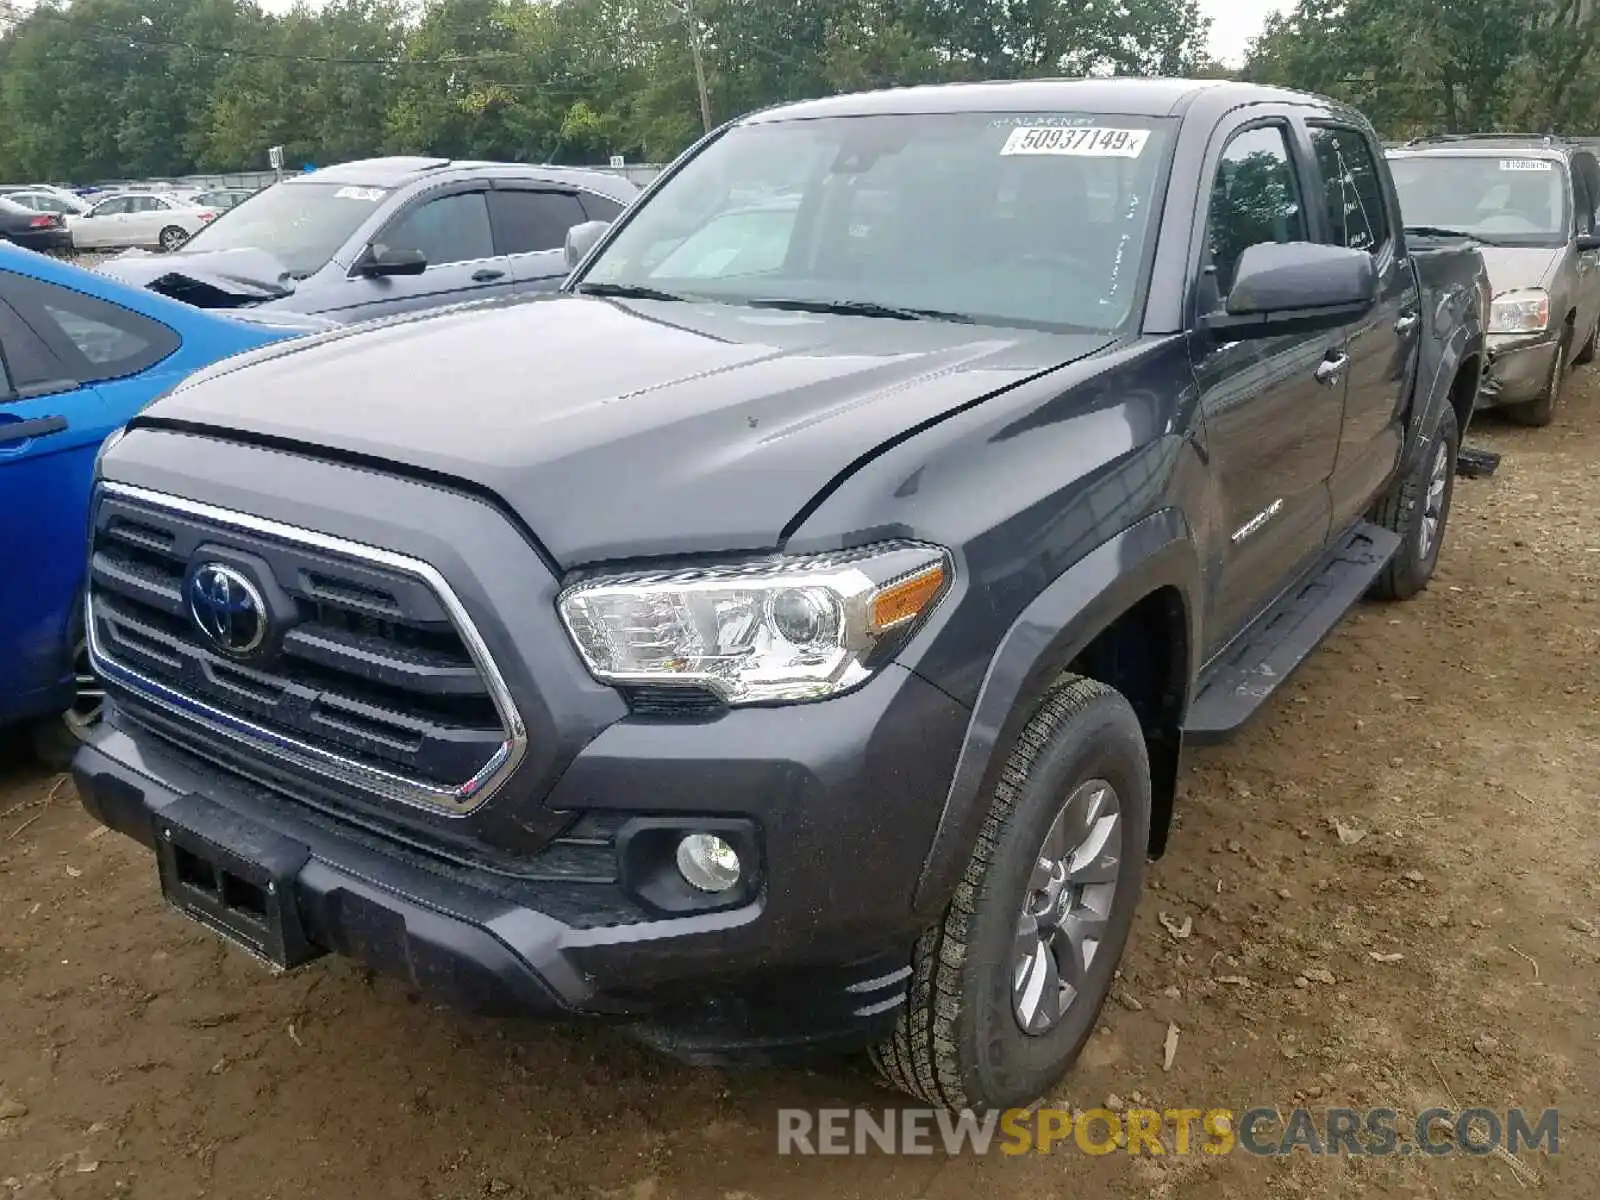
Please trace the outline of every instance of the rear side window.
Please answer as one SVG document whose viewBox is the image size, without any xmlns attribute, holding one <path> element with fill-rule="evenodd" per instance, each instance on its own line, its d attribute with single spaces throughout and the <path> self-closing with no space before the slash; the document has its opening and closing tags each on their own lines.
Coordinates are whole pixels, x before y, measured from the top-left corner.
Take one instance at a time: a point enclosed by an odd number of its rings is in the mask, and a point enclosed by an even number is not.
<svg viewBox="0 0 1600 1200">
<path fill-rule="evenodd" d="M 172 354 L 182 342 L 176 333 L 165 325 L 139 313 L 77 291 L 10 272 L 0 271 L 0 296 L 10 303 L 80 384 L 126 377 L 144 370 Z"/>
<path fill-rule="evenodd" d="M 609 198 L 591 193 L 581 194 L 581 202 L 588 220 L 612 222 L 622 213 L 624 205 Z"/>
<path fill-rule="evenodd" d="M 1322 178 L 1331 239 L 1334 244 L 1378 254 L 1389 242 L 1390 232 L 1383 190 L 1376 162 L 1366 137 L 1356 129 L 1336 126 L 1315 126 L 1310 133 Z"/>
<path fill-rule="evenodd" d="M 585 213 L 576 196 L 569 193 L 548 191 L 495 190 L 490 196 L 497 250 L 503 254 L 517 254 L 562 249 L 569 228 L 586 221 Z"/>
<path fill-rule="evenodd" d="M 1595 200 L 1589 182 L 1590 172 L 1584 156 L 1578 155 L 1572 159 L 1571 172 L 1575 203 L 1574 207 L 1577 232 L 1581 234 L 1588 234 L 1593 232 L 1595 221 Z"/>
<path fill-rule="evenodd" d="M 428 201 L 412 209 L 392 225 L 376 240 L 391 250 L 420 250 L 430 267 L 445 264 L 491 258 L 495 253 L 485 195 L 479 191 L 449 195 Z"/>
</svg>

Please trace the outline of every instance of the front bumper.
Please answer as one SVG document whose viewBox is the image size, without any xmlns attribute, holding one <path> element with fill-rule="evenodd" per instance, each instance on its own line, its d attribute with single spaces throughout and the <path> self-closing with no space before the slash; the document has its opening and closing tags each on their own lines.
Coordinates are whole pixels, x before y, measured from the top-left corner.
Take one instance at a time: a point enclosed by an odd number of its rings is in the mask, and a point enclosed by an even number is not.
<svg viewBox="0 0 1600 1200">
<path fill-rule="evenodd" d="M 1483 377 L 1477 402 L 1478 409 L 1517 405 L 1534 401 L 1542 395 L 1550 379 L 1559 345 L 1558 336 L 1549 333 L 1534 335 L 1492 335 L 1487 340 L 1487 368 Z"/>
<path fill-rule="evenodd" d="M 300 802 L 217 767 L 153 732 L 116 707 L 77 758 L 74 774 L 85 806 L 101 822 L 150 846 L 163 810 L 195 796 L 306 850 L 308 859 L 292 880 L 293 907 L 312 946 L 354 958 L 457 1007 L 497 1015 L 583 1015 L 623 1021 L 642 1037 L 685 1058 L 706 1061 L 867 1044 L 886 1033 L 905 998 L 911 947 L 922 925 L 910 903 L 950 773 L 966 711 L 913 674 L 892 667 L 865 689 L 824 705 L 736 712 L 737 722 L 620 722 L 592 742 L 559 783 L 549 803 L 613 823 L 621 856 L 629 822 L 737 820 L 745 812 L 761 846 L 761 885 L 747 903 L 718 911 L 668 913 L 629 892 L 625 870 L 612 880 L 573 871 L 535 878 L 507 863 L 466 863 L 421 843 Z"/>
</svg>

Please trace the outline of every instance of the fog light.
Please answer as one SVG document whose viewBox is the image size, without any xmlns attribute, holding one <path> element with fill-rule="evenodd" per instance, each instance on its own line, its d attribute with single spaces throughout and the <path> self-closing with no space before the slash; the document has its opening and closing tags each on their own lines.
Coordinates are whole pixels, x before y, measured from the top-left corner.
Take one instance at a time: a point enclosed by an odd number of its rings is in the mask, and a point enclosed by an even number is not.
<svg viewBox="0 0 1600 1200">
<path fill-rule="evenodd" d="M 728 842 L 718 836 L 702 833 L 686 835 L 679 843 L 676 852 L 676 861 L 679 871 L 690 885 L 701 891 L 709 893 L 722 893 L 732 888 L 740 881 L 742 866 L 738 854 Z"/>
</svg>

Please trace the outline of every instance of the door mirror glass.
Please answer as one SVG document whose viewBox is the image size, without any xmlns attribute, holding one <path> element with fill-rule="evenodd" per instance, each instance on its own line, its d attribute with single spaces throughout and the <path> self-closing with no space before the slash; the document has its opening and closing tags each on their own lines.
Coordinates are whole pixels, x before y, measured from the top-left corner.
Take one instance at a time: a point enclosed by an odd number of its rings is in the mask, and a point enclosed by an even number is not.
<svg viewBox="0 0 1600 1200">
<path fill-rule="evenodd" d="M 569 269 L 574 268 L 582 261 L 600 240 L 609 228 L 611 222 L 603 221 L 587 221 L 572 227 L 567 231 L 565 243 L 565 260 Z"/>
<path fill-rule="evenodd" d="M 1307 242 L 1253 244 L 1242 252 L 1224 310 L 1205 318 L 1206 326 L 1232 339 L 1269 337 L 1334 327 L 1355 321 L 1371 310 L 1377 300 L 1378 278 L 1372 257 L 1367 251 Z"/>
<path fill-rule="evenodd" d="M 428 266 L 428 260 L 420 250 L 395 248 L 375 244 L 368 247 L 355 264 L 357 273 L 371 277 L 409 276 L 422 274 Z"/>
</svg>

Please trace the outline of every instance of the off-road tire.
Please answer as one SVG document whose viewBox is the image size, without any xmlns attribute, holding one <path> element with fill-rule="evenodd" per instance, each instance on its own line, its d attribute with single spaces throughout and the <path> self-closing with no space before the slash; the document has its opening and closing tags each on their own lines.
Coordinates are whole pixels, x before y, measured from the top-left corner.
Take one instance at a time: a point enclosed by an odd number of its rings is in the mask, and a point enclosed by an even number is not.
<svg viewBox="0 0 1600 1200">
<path fill-rule="evenodd" d="M 1428 445 L 1406 474 L 1396 480 L 1373 514 L 1373 521 L 1400 536 L 1402 543 L 1368 592 L 1373 598 L 1392 601 L 1407 600 L 1426 588 L 1433 576 L 1447 532 L 1454 491 L 1459 440 L 1456 415 L 1446 406 L 1429 437 Z M 1422 526 L 1427 513 L 1428 492 L 1443 453 L 1443 499 L 1431 545 L 1424 551 L 1422 544 Z"/>
<path fill-rule="evenodd" d="M 1569 328 L 1559 343 L 1549 378 L 1541 395 L 1533 401 L 1503 408 L 1504 415 L 1510 420 L 1518 424 L 1534 427 L 1548 426 L 1551 422 L 1566 381 L 1572 335 Z"/>
<path fill-rule="evenodd" d="M 890 1085 L 934 1106 L 981 1111 L 1027 1106 L 1044 1094 L 1068 1071 L 1094 1029 L 1129 932 L 1142 885 L 1151 812 L 1150 769 L 1141 726 L 1130 705 L 1118 692 L 1092 680 L 1068 675 L 1052 688 L 1021 732 L 1004 765 L 971 858 L 940 923 L 924 932 L 914 951 L 910 994 L 893 1034 L 871 1052 L 874 1065 Z M 1033 1037 L 1022 1032 L 1012 1011 L 1012 976 L 1017 923 L 1040 844 L 1067 799 L 1082 782 L 1101 778 L 1116 788 L 1123 816 L 1122 855 L 1105 936 L 1094 956 L 1082 991 L 1053 1029 Z"/>
</svg>

